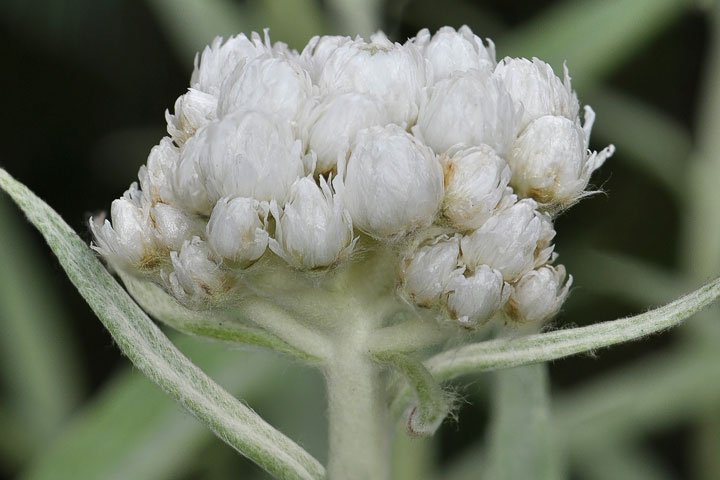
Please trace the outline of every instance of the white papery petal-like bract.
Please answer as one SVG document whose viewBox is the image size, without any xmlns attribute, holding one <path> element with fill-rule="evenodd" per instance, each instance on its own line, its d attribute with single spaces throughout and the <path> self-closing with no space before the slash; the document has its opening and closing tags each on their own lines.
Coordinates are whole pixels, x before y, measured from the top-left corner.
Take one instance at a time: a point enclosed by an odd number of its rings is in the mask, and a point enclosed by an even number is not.
<svg viewBox="0 0 720 480">
<path fill-rule="evenodd" d="M 313 269 L 331 265 L 341 258 L 347 257 L 351 252 L 354 245 L 352 220 L 338 197 L 321 176 L 319 187 L 311 177 L 303 177 L 295 182 L 291 189 L 290 200 L 281 212 L 275 203 L 271 205 L 271 211 L 277 222 L 275 237 L 270 239 L 270 249 L 293 266 L 302 269 Z M 340 180 L 334 184 L 339 185 Z"/>
<path fill-rule="evenodd" d="M 459 266 L 459 234 L 450 238 L 445 234 L 433 240 L 430 244 L 422 246 L 412 253 L 405 261 L 400 275 L 404 293 L 417 304 L 428 308 L 438 301 L 441 295 L 445 290 L 448 283 L 454 276 L 462 275 L 464 269 Z"/>
<path fill-rule="evenodd" d="M 226 292 L 231 278 L 210 258 L 210 252 L 206 243 L 198 237 L 194 237 L 184 242 L 179 253 L 175 251 L 170 252 L 170 258 L 173 270 L 169 275 L 164 275 L 164 280 L 169 288 L 177 298 L 186 303 L 193 304 L 205 302 Z"/>
<path fill-rule="evenodd" d="M 427 72 L 426 61 L 415 46 L 411 44 L 402 45 L 385 42 L 366 42 L 358 39 L 341 45 L 328 56 L 318 79 L 318 85 L 322 94 L 333 94 L 349 92 L 365 93 L 384 100 L 393 122 L 404 126 L 412 123 L 416 119 L 423 88 L 427 83 Z"/>
<path fill-rule="evenodd" d="M 530 60 L 523 58 L 512 58 L 508 57 L 499 62 L 495 70 L 495 75 L 502 80 L 507 90 L 522 112 L 522 116 L 519 120 L 518 130 L 522 130 L 532 121 L 542 116 L 549 115 L 563 116 L 573 122 L 577 119 L 579 112 L 579 103 L 576 95 L 571 86 L 568 70 L 564 66 L 564 79 L 557 78 L 550 65 L 536 58 Z"/>
<path fill-rule="evenodd" d="M 383 126 L 390 123 L 390 117 L 384 104 L 381 100 L 362 93 L 351 92 L 324 98 L 309 114 L 307 139 L 309 148 L 317 154 L 316 172 L 321 174 L 329 172 L 336 168 L 338 159 L 346 157 L 358 131 L 373 126 Z"/>
<path fill-rule="evenodd" d="M 161 140 L 159 144 L 153 147 L 148 157 L 147 164 L 140 167 L 138 177 L 142 193 L 145 198 L 145 202 L 152 205 L 159 202 L 164 203 L 176 203 L 173 185 L 173 181 L 180 159 L 179 149 L 174 146 L 170 138 L 166 137 Z"/>
<path fill-rule="evenodd" d="M 186 142 L 180 152 L 179 161 L 172 177 L 173 192 L 180 206 L 194 213 L 209 215 L 213 208 L 213 204 L 208 197 L 204 176 L 200 168 L 201 163 L 205 161 L 207 157 L 206 149 L 207 145 L 207 129 L 203 128 Z"/>
<path fill-rule="evenodd" d="M 252 197 L 260 201 L 268 201 L 275 200 L 282 203 L 286 200 L 291 184 L 304 173 L 300 140 L 295 140 L 289 125 L 280 121 L 276 117 L 257 111 L 238 111 L 211 124 L 195 137 L 202 135 L 203 146 L 199 149 L 197 164 L 204 180 L 208 197 L 212 203 L 221 198 L 231 196 Z"/>
<path fill-rule="evenodd" d="M 329 57 L 341 46 L 353 41 L 352 37 L 346 36 L 339 36 L 328 35 L 324 36 L 316 36 L 311 39 L 300 55 L 300 62 L 309 73 L 314 83 L 317 84 L 321 73 L 322 72 Z"/>
<path fill-rule="evenodd" d="M 441 156 L 444 171 L 445 197 L 443 203 L 443 213 L 455 226 L 463 230 L 473 230 L 479 228 L 487 219 L 491 217 L 503 196 L 508 194 L 508 186 L 511 176 L 511 172 L 506 162 L 490 147 L 484 144 Z"/>
<path fill-rule="evenodd" d="M 142 270 L 147 267 L 149 263 L 154 263 L 156 245 L 148 209 L 140 206 L 126 195 L 113 201 L 111 207 L 111 219 L 112 223 L 108 220 L 97 222 L 91 218 L 89 223 L 95 240 L 95 250 L 110 260 L 113 264 Z"/>
<path fill-rule="evenodd" d="M 568 295 L 573 280 L 571 275 L 565 282 L 566 272 L 563 265 L 556 266 L 543 266 L 524 275 L 516 284 L 505 309 L 510 318 L 521 324 L 539 325 L 545 322 L 557 314 Z"/>
<path fill-rule="evenodd" d="M 358 134 L 349 159 L 344 177 L 345 203 L 355 225 L 368 234 L 379 239 L 401 235 L 432 224 L 443 198 L 443 174 L 438 160 L 430 149 L 397 125 L 389 125 L 385 127 L 374 127 L 362 130 Z"/>
<path fill-rule="evenodd" d="M 279 118 L 287 120 L 295 120 L 312 91 L 312 85 L 309 75 L 295 62 L 286 58 L 265 54 L 238 66 L 226 79 L 223 83 L 219 94 L 217 112 L 219 118 L 240 110 L 257 110 L 275 115 Z"/>
<path fill-rule="evenodd" d="M 150 209 L 150 215 L 156 234 L 159 243 L 164 247 L 171 250 L 180 250 L 185 240 L 194 236 L 201 235 L 205 227 L 205 222 L 195 215 L 189 214 L 182 210 L 168 204 L 158 203 Z"/>
<path fill-rule="evenodd" d="M 506 281 L 513 281 L 532 269 L 535 261 L 535 253 L 542 230 L 541 222 L 536 202 L 530 199 L 524 199 L 507 208 L 499 211 L 484 223 L 481 227 L 470 234 L 462 238 L 461 243 L 462 260 L 466 263 L 471 270 L 479 267 L 483 264 L 500 271 Z"/>
<path fill-rule="evenodd" d="M 503 275 L 497 270 L 493 269 L 486 265 L 482 265 L 469 276 L 459 275 L 454 277 L 449 281 L 446 289 L 448 293 L 447 306 L 453 318 L 463 327 L 472 329 L 485 324 L 496 313 L 501 309 L 508 299 L 512 288 L 503 281 Z"/>
<path fill-rule="evenodd" d="M 254 199 L 242 197 L 226 198 L 221 199 L 216 203 L 206 227 L 207 241 L 209 247 L 212 252 L 233 264 L 245 267 L 261 257 L 267 248 L 269 236 L 260 218 L 261 213 L 260 202 Z"/>
<path fill-rule="evenodd" d="M 253 32 L 249 40 L 245 34 L 234 35 L 225 41 L 220 37 L 216 37 L 211 44 L 195 57 L 195 68 L 191 77 L 190 86 L 195 89 L 216 96 L 218 95 L 223 82 L 238 65 L 243 64 L 250 60 L 271 50 L 258 34 Z"/>
<path fill-rule="evenodd" d="M 546 115 L 532 121 L 513 143 L 507 156 L 507 160 L 513 172 L 511 183 L 517 194 L 524 197 L 531 197 L 540 202 L 563 206 L 571 203 L 582 195 L 594 170 L 600 167 L 605 160 L 613 153 L 610 147 L 599 154 L 587 152 L 586 133 L 578 123 L 561 116 Z"/>
<path fill-rule="evenodd" d="M 204 127 L 216 118 L 218 101 L 216 96 L 196 89 L 190 88 L 187 93 L 179 97 L 176 101 L 174 107 L 174 115 L 166 111 L 167 130 L 174 140 L 180 144 L 184 143 L 190 137 L 200 128 Z"/>
<path fill-rule="evenodd" d="M 548 263 L 553 263 L 558 254 L 554 252 L 554 245 L 552 242 L 556 234 L 551 215 L 546 212 L 542 212 L 537 215 L 540 220 L 540 231 L 535 252 L 535 260 L 534 265 L 536 269 Z"/>
<path fill-rule="evenodd" d="M 516 133 L 517 113 L 512 100 L 501 81 L 485 71 L 471 70 L 466 72 L 455 72 L 450 77 L 435 83 L 428 100 L 421 105 L 416 128 L 423 139 L 436 153 L 443 153 L 456 144 L 471 146 L 486 144 L 503 156 Z"/>
<path fill-rule="evenodd" d="M 488 46 L 484 44 L 482 39 L 473 34 L 470 28 L 465 25 L 456 31 L 453 27 L 442 27 L 432 36 L 428 29 L 422 29 L 412 41 L 421 50 L 432 66 L 433 80 L 438 81 L 449 77 L 456 72 L 462 72 L 474 69 L 492 72 L 496 65 L 495 48 L 493 43 L 488 40 Z"/>
</svg>

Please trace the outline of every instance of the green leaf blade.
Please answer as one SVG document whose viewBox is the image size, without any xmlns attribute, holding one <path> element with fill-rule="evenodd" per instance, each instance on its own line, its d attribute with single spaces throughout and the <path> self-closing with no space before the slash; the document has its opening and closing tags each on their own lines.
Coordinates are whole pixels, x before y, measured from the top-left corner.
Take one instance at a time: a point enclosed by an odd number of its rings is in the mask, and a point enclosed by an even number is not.
<svg viewBox="0 0 720 480">
<path fill-rule="evenodd" d="M 525 478 L 531 478 L 539 480 L 553 480 L 561 478 L 552 432 L 547 368 L 546 364 L 536 364 L 498 371 L 494 373 L 492 408 L 493 420 L 490 427 L 489 462 L 489 478 L 496 480 L 509 480 Z"/>
<path fill-rule="evenodd" d="M 143 373 L 213 430 L 220 438 L 269 472 L 281 478 L 315 479 L 324 477 L 324 469 L 314 458 L 215 383 L 177 349 L 110 275 L 88 247 L 62 219 L 46 204 L 0 168 L 0 185 L 16 202 L 43 235 L 73 283 L 109 331 L 120 348 Z"/>
<path fill-rule="evenodd" d="M 578 328 L 571 328 L 552 332 L 513 338 L 506 338 L 473 344 L 445 351 L 427 360 L 425 364 L 437 380 L 447 380 L 461 375 L 502 368 L 506 368 L 552 360 L 613 345 L 619 343 L 635 340 L 677 325 L 715 300 L 720 294 L 720 277 L 693 292 L 664 306 L 639 315 Z"/>
</svg>

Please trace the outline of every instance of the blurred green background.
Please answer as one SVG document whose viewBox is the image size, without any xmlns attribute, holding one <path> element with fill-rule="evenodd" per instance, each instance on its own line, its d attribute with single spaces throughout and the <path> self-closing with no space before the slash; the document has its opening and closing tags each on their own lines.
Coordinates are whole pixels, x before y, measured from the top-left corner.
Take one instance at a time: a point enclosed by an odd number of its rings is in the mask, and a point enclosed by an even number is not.
<svg viewBox="0 0 720 480">
<path fill-rule="evenodd" d="M 401 43 L 424 27 L 469 25 L 476 34 L 494 39 L 499 56 L 537 56 L 559 69 L 565 59 L 582 103 L 592 104 L 598 115 L 593 134 L 594 149 L 614 142 L 619 151 L 592 179 L 605 193 L 584 200 L 557 220 L 557 252 L 575 278 L 574 292 L 554 325 L 581 325 L 636 313 L 668 301 L 720 273 L 720 8 L 715 3 L 668 0 L 505 1 L 213 0 L 1 0 L 0 5 L 0 43 L 2 47 L 0 165 L 36 192 L 88 240 L 87 216 L 104 209 L 125 190 L 165 131 L 164 112 L 187 87 L 194 53 L 216 36 L 270 27 L 272 38 L 300 49 L 313 34 L 367 34 L 379 28 Z M 196 479 L 265 478 L 262 472 L 211 435 L 129 365 L 67 279 L 38 234 L 24 222 L 6 197 L 0 197 L 0 478 L 45 479 Z M 719 479 L 720 470 L 720 310 L 713 307 L 679 329 L 641 342 L 553 363 L 550 368 L 556 438 L 571 479 Z M 323 384 L 318 373 L 258 351 L 231 351 L 192 339 L 175 336 L 184 352 L 227 388 L 324 462 L 326 454 Z M 398 436 L 394 479 L 480 478 L 488 413 L 486 378 L 467 378 L 453 386 L 464 399 L 456 422 L 448 420 L 434 440 L 410 441 Z"/>
</svg>

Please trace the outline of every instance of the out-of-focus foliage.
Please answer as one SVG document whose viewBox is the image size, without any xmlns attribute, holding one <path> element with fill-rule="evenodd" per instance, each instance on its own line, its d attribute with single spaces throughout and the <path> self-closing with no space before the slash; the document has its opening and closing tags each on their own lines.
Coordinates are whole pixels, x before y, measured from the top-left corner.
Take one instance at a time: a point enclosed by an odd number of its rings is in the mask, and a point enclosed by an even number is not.
<svg viewBox="0 0 720 480">
<path fill-rule="evenodd" d="M 217 35 L 270 27 L 273 38 L 300 47 L 315 33 L 367 34 L 380 27 L 401 42 L 422 27 L 469 24 L 477 34 L 494 38 L 500 55 L 537 55 L 559 67 L 566 59 L 581 100 L 592 105 L 599 115 L 594 129 L 597 146 L 613 141 L 619 151 L 593 179 L 607 193 L 586 199 L 558 222 L 560 250 L 577 286 L 556 324 L 584 324 L 630 314 L 667 302 L 720 272 L 720 65 L 720 7 L 678 0 L 544 1 L 521 5 L 515 2 L 336 0 L 151 0 L 147 2 L 10 0 L 0 2 L 0 37 L 4 46 L 4 109 L 0 163 L 52 205 L 81 233 L 87 212 L 103 208 L 122 191 L 164 129 L 162 112 L 185 89 L 194 51 Z M 261 472 L 222 444 L 128 365 L 41 244 L 13 211 L 0 203 L 0 478 L 207 478 L 265 478 Z M 720 478 L 720 347 L 720 309 L 714 306 L 676 332 L 599 353 L 598 358 L 573 358 L 548 365 L 551 392 L 548 409 L 527 403 L 527 422 L 552 426 L 560 474 L 590 480 L 598 478 Z M 323 461 L 326 448 L 325 401 L 320 376 L 259 352 L 227 352 L 220 346 L 185 339 L 182 349 L 226 388 L 246 399 L 257 412 Z M 448 422 L 434 439 L 415 442 L 398 437 L 394 478 L 475 478 L 493 462 L 502 429 L 513 429 L 512 423 L 488 423 L 493 404 L 484 376 L 458 392 L 462 399 L 458 423 Z M 527 402 L 543 393 L 537 389 L 522 398 Z M 506 392 L 520 388 L 505 377 Z M 507 407 L 522 411 L 523 403 Z"/>
</svg>

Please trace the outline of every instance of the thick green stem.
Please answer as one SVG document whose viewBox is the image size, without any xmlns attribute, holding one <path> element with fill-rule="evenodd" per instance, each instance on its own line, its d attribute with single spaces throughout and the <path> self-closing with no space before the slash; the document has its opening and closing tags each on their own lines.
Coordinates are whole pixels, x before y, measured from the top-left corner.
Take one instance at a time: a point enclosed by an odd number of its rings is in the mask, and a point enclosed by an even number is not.
<svg viewBox="0 0 720 480">
<path fill-rule="evenodd" d="M 373 362 L 361 346 L 365 343 L 365 332 L 355 330 L 343 336 L 337 336 L 340 340 L 336 346 L 335 353 L 326 370 L 328 398 L 329 430 L 329 457 L 328 472 L 330 480 L 342 479 L 355 480 L 381 480 L 390 478 L 390 440 L 394 423 L 390 421 L 387 407 L 386 380 L 380 366 Z"/>
</svg>

